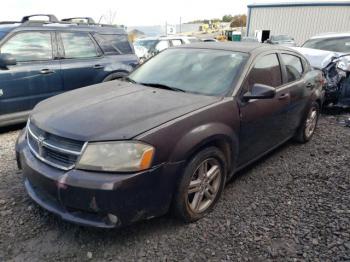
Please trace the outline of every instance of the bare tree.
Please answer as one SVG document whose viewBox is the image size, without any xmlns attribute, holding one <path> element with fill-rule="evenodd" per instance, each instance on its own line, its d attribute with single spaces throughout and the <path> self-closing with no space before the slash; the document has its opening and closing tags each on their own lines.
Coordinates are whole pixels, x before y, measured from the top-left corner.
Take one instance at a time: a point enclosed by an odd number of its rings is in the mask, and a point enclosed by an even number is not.
<svg viewBox="0 0 350 262">
<path fill-rule="evenodd" d="M 117 12 L 115 10 L 109 9 L 107 13 L 106 14 L 102 16 L 106 22 L 107 24 L 114 25 L 116 17 Z"/>
</svg>

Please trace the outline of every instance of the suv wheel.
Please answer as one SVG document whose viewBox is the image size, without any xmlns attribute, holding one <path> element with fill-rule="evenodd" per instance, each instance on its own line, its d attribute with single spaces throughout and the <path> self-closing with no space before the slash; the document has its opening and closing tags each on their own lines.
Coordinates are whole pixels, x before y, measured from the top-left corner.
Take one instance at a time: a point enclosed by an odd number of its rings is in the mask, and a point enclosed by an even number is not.
<svg viewBox="0 0 350 262">
<path fill-rule="evenodd" d="M 313 102 L 309 110 L 305 119 L 298 130 L 294 138 L 295 138 L 296 141 L 301 143 L 305 143 L 309 141 L 313 135 L 317 126 L 317 124 L 320 112 L 320 108 L 318 103 L 317 102 Z"/>
<path fill-rule="evenodd" d="M 201 151 L 194 157 L 191 160 L 187 165 L 175 195 L 173 208 L 176 215 L 186 222 L 193 222 L 203 217 L 213 208 L 220 197 L 225 184 L 226 172 L 225 158 L 221 151 L 215 147 L 210 147 Z"/>
</svg>

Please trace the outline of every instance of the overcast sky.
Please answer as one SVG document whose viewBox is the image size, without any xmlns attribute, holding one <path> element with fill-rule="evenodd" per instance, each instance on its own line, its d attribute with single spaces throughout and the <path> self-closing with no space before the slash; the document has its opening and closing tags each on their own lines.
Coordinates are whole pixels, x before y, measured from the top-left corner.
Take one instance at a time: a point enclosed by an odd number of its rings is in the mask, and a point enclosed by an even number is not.
<svg viewBox="0 0 350 262">
<path fill-rule="evenodd" d="M 156 25 L 163 24 L 167 21 L 169 23 L 179 23 L 180 15 L 184 23 L 185 22 L 197 19 L 212 18 L 220 18 L 226 14 L 239 14 L 247 12 L 247 4 L 254 2 L 260 3 L 263 2 L 282 2 L 279 0 L 199 0 L 175 0 L 171 1 L 167 0 L 99 0 L 95 1 L 91 0 L 1 0 L 0 21 L 9 20 L 18 20 L 25 15 L 37 13 L 47 13 L 54 14 L 60 19 L 75 16 L 86 16 L 93 17 L 97 22 L 102 15 L 108 16 L 109 11 L 116 12 L 115 23 L 129 26 L 142 25 Z"/>
</svg>

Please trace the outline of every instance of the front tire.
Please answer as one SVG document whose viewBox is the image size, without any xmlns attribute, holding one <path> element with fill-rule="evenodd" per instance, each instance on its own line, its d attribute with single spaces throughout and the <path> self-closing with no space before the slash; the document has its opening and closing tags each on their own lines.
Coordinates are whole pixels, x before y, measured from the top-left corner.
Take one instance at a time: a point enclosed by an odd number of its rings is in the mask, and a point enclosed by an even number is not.
<svg viewBox="0 0 350 262">
<path fill-rule="evenodd" d="M 174 197 L 173 208 L 175 215 L 185 222 L 193 222 L 203 217 L 212 210 L 222 193 L 225 184 L 226 176 L 226 167 L 225 158 L 222 152 L 217 147 L 210 147 L 201 151 L 190 160 L 186 167 L 183 175 L 178 185 L 178 187 Z"/>
<path fill-rule="evenodd" d="M 314 134 L 317 124 L 320 112 L 320 107 L 318 103 L 317 102 L 313 102 L 307 114 L 307 115 L 299 128 L 294 138 L 294 140 L 300 143 L 305 143 L 309 141 L 312 137 Z"/>
</svg>

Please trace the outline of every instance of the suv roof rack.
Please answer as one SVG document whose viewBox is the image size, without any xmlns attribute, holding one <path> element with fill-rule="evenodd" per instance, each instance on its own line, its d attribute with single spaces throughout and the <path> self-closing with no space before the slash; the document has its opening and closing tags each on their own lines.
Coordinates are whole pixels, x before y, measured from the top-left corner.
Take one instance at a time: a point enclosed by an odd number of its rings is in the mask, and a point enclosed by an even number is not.
<svg viewBox="0 0 350 262">
<path fill-rule="evenodd" d="M 118 26 L 105 24 L 96 23 L 93 18 L 89 17 L 74 17 L 62 19 L 60 22 L 55 15 L 49 14 L 34 14 L 32 15 L 24 16 L 21 21 L 0 21 L 0 25 L 11 24 L 22 24 L 19 26 L 38 26 L 53 25 L 60 26 L 58 25 L 73 26 L 87 26 L 106 27 L 119 28 Z M 49 19 L 45 20 L 41 20 L 30 19 L 34 17 L 46 17 Z M 78 20 L 79 21 L 74 21 L 74 20 Z"/>
<path fill-rule="evenodd" d="M 24 16 L 21 21 L 21 23 L 31 22 L 30 18 L 40 16 L 42 17 L 43 16 L 49 17 L 47 18 L 50 20 L 46 21 L 45 22 L 56 23 L 60 22 L 59 21 L 55 15 L 49 14 L 33 14 L 35 15 Z M 38 20 L 32 20 L 33 21 L 39 22 L 38 21 Z M 39 21 L 44 23 L 44 21 L 40 20 Z"/>
<path fill-rule="evenodd" d="M 62 22 L 66 23 L 70 23 L 78 25 L 88 25 L 104 27 L 118 27 L 114 25 L 104 24 L 96 23 L 93 18 L 89 17 L 73 17 L 71 18 L 65 18 L 61 20 Z M 74 21 L 77 20 L 82 20 L 86 22 Z"/>
<path fill-rule="evenodd" d="M 79 22 L 73 21 L 76 20 L 82 20 L 87 22 L 83 22 L 82 24 L 91 24 L 96 25 L 96 24 L 93 18 L 89 17 L 74 17 L 70 18 L 66 18 L 61 20 L 61 21 L 66 22 L 70 22 L 80 24 L 82 23 Z"/>
</svg>

